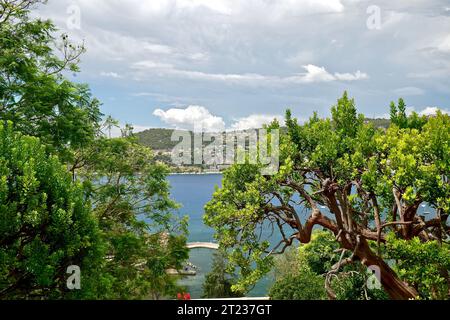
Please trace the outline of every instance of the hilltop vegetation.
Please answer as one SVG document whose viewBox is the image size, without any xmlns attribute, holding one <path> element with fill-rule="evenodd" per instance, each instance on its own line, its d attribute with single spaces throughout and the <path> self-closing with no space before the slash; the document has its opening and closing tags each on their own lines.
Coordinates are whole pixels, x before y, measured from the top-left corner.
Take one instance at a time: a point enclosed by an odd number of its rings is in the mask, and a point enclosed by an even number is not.
<svg viewBox="0 0 450 320">
<path fill-rule="evenodd" d="M 138 138 L 139 143 L 152 149 L 153 150 L 164 150 L 164 151 L 173 149 L 177 145 L 177 141 L 173 142 L 171 139 L 174 129 L 157 128 L 153 128 L 137 133 L 136 135 Z"/>
<path fill-rule="evenodd" d="M 139 143 L 152 149 L 156 151 L 169 151 L 173 149 L 178 143 L 177 141 L 171 141 L 171 139 L 174 129 L 160 128 L 152 128 L 141 132 L 136 133 Z M 373 124 L 377 128 L 388 128 L 390 124 L 390 120 L 386 119 L 378 118 L 374 119 L 366 118 L 365 121 Z"/>
</svg>

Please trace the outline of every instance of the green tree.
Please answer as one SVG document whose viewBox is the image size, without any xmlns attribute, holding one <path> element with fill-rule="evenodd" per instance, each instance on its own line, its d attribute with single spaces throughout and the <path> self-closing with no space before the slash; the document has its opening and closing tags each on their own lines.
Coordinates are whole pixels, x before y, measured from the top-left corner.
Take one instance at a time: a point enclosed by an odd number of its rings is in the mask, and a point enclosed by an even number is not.
<svg viewBox="0 0 450 320">
<path fill-rule="evenodd" d="M 380 269 L 382 286 L 392 299 L 406 299 L 419 297 L 419 292 L 387 263 L 383 254 L 383 248 L 388 240 L 386 235 L 389 230 L 407 242 L 418 236 L 424 243 L 436 238 L 443 242 L 448 238 L 449 228 L 446 222 L 449 211 L 450 192 L 448 182 L 449 164 L 450 116 L 441 114 L 428 120 L 422 130 L 393 126 L 386 131 L 360 121 L 352 101 L 344 94 L 333 109 L 333 119 L 319 119 L 315 116 L 301 126 L 288 114 L 286 121 L 287 133 L 280 140 L 280 171 L 272 176 L 263 176 L 258 165 L 235 165 L 225 172 L 222 187 L 216 190 L 211 201 L 206 206 L 205 222 L 216 229 L 216 236 L 221 245 L 229 254 L 230 267 L 240 271 L 240 280 L 234 289 L 246 289 L 268 272 L 273 264 L 272 255 L 290 246 L 296 241 L 309 244 L 313 228 L 319 225 L 333 233 L 344 252 L 343 258 L 336 269 L 340 269 L 359 261 L 366 266 L 375 266 Z M 282 239 L 278 245 L 271 246 L 269 240 L 260 237 L 261 229 L 267 228 L 267 224 L 277 230 Z M 425 221 L 417 212 L 422 203 L 430 204 L 435 216 Z M 309 217 L 301 218 L 300 210 L 307 210 Z M 336 297 L 335 293 L 329 292 L 330 297 Z"/>
<path fill-rule="evenodd" d="M 108 134 L 108 137 L 111 138 L 111 132 L 113 128 L 118 128 L 119 126 L 119 122 L 113 118 L 109 115 L 106 119 L 103 125 L 103 127 L 107 130 Z"/>
<path fill-rule="evenodd" d="M 66 71 L 77 72 L 80 55 L 85 51 L 84 46 L 74 46 L 64 34 L 59 41 L 52 37 L 56 30 L 52 22 L 31 18 L 29 9 L 46 1 L 32 0 L 5 0 L 0 2 L 0 115 L 1 120 L 12 120 L 14 129 L 26 135 L 39 137 L 51 156 L 56 154 L 70 171 L 74 185 L 82 184 L 84 201 L 92 204 L 92 209 L 101 231 L 98 244 L 102 244 L 104 252 L 99 262 L 83 272 L 84 283 L 82 292 L 74 292 L 66 297 L 95 299 L 108 298 L 156 298 L 175 292 L 175 279 L 164 272 L 170 267 L 179 267 L 187 257 L 186 240 L 186 218 L 179 219 L 172 214 L 178 207 L 170 198 L 170 187 L 166 179 L 168 172 L 166 167 L 155 162 L 150 150 L 137 144 L 129 125 L 123 130 L 123 138 L 109 140 L 104 137 L 98 100 L 92 97 L 87 85 L 75 84 L 63 76 Z M 118 123 L 110 116 L 105 123 L 110 129 Z M 26 270 L 19 270 L 15 276 L 20 277 L 26 275 Z M 99 285 L 95 285 L 88 280 L 97 278 Z M 0 205 L 10 205 L 7 197 Z M 30 292 L 23 286 L 24 298 Z M 56 53 L 55 47 L 62 49 L 60 54 Z M 88 255 L 96 252 L 86 249 Z M 40 232 L 30 227 L 30 232 Z M 8 157 L 6 150 L 1 156 Z M 50 180 L 41 183 L 51 184 Z"/>
<path fill-rule="evenodd" d="M 26 136 L 12 131 L 12 124 L 0 125 L 0 299 L 8 299 L 27 298 L 32 299 L 69 297 L 73 294 L 66 289 L 67 267 L 74 265 L 81 267 L 82 277 L 82 288 L 100 288 L 103 284 L 101 278 L 95 279 L 89 277 L 90 272 L 102 263 L 104 251 L 101 235 L 95 216 L 91 212 L 89 204 L 85 198 L 82 186 L 78 183 L 72 183 L 70 175 L 56 156 L 49 156 L 44 147 L 37 138 Z M 79 295 L 84 296 L 87 290 L 81 290 Z"/>
<path fill-rule="evenodd" d="M 391 123 L 397 126 L 402 129 L 408 128 L 413 129 L 421 130 L 427 121 L 427 116 L 420 116 L 415 112 L 413 112 L 408 116 L 406 112 L 406 105 L 404 100 L 401 97 L 398 102 L 398 108 L 394 102 L 391 102 L 390 109 L 390 115 Z"/>
<path fill-rule="evenodd" d="M 276 257 L 272 273 L 275 281 L 269 290 L 269 296 L 275 300 L 323 300 L 327 298 L 325 287 L 325 278 L 324 276 L 313 271 L 311 267 L 304 259 L 300 258 L 299 250 L 303 248 L 291 247 L 284 252 L 283 254 Z M 310 243 L 316 243 L 314 240 Z"/>
<path fill-rule="evenodd" d="M 324 278 L 321 276 L 314 273 L 308 269 L 304 269 L 299 272 L 294 274 L 289 274 L 282 278 L 276 281 L 269 291 L 270 298 L 274 300 L 325 300 L 327 296 L 324 287 Z"/>
<path fill-rule="evenodd" d="M 188 250 L 186 246 L 187 222 L 186 218 L 178 218 L 174 213 L 178 206 L 170 197 L 170 186 L 167 180 L 168 170 L 166 166 L 153 161 L 153 154 L 149 149 L 138 144 L 135 137 L 129 136 L 124 138 L 98 138 L 89 148 L 78 152 L 77 163 L 81 163 L 73 174 L 85 184 L 94 205 L 93 209 L 108 244 L 108 263 L 106 267 L 113 276 L 111 297 L 118 297 L 123 299 L 152 297 L 156 299 L 176 291 L 174 280 L 165 273 L 168 268 L 181 269 L 183 263 L 188 257 Z"/>
<path fill-rule="evenodd" d="M 391 123 L 398 124 L 398 109 L 394 101 L 391 101 L 390 106 L 390 117 Z"/>
<path fill-rule="evenodd" d="M 448 244 L 441 245 L 436 241 L 423 242 L 417 237 L 409 241 L 398 239 L 391 233 L 386 249 L 388 257 L 399 262 L 395 266 L 396 272 L 404 279 L 413 285 L 419 292 L 422 299 L 448 299 L 449 293 L 449 277 L 448 273 L 450 269 L 450 252 Z"/>
<path fill-rule="evenodd" d="M 12 121 L 15 128 L 27 135 L 40 137 L 42 142 L 65 158 L 67 149 L 82 146 L 92 141 L 98 129 L 98 124 L 100 120 L 99 101 L 91 96 L 89 88 L 82 84 L 77 84 L 67 80 L 63 75 L 64 71 L 77 72 L 79 57 L 85 50 L 83 45 L 73 45 L 69 40 L 67 35 L 62 35 L 58 41 L 52 35 L 57 31 L 51 21 L 30 18 L 29 9 L 44 1 L 32 0 L 17 1 L 7 0 L 1 2 L 0 10 L 0 113 L 1 119 Z M 59 47 L 61 52 L 55 52 L 54 47 Z"/>
<path fill-rule="evenodd" d="M 227 265 L 226 260 L 226 256 L 223 252 L 219 251 L 214 253 L 212 269 L 206 276 L 205 280 L 203 284 L 203 298 L 228 298 L 241 297 L 244 295 L 239 292 L 235 292 L 231 290 L 232 285 L 234 284 L 236 280 L 233 276 L 228 273 L 226 269 Z"/>
<path fill-rule="evenodd" d="M 312 234 L 310 242 L 288 250 L 282 255 L 275 259 L 275 265 L 273 273 L 276 281 L 270 292 L 272 298 L 280 299 L 321 300 L 327 298 L 327 292 L 324 287 L 328 286 L 335 293 L 336 299 L 343 300 L 359 300 L 386 299 L 386 294 L 381 290 L 372 288 L 368 288 L 367 283 L 369 275 L 364 267 L 360 263 L 356 262 L 351 265 L 345 266 L 342 270 L 334 271 L 334 266 L 339 263 L 341 254 L 340 255 L 339 244 L 332 233 L 328 231 L 316 230 Z M 325 281 L 329 281 L 328 285 Z"/>
</svg>

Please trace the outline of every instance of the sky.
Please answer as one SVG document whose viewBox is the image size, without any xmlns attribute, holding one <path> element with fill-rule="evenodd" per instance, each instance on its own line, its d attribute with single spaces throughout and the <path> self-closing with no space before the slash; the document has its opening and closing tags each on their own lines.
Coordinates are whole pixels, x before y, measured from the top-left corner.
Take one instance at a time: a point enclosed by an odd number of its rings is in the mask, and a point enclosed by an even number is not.
<svg viewBox="0 0 450 320">
<path fill-rule="evenodd" d="M 428 114 L 439 109 L 450 112 L 450 2 L 446 0 L 398 0 L 394 1 L 334 0 L 65 0 L 49 0 L 47 4 L 33 10 L 35 15 L 53 20 L 61 32 L 66 32 L 75 44 L 84 41 L 87 51 L 80 60 L 81 73 L 68 75 L 72 80 L 89 84 L 94 95 L 102 101 L 102 112 L 119 120 L 121 124 L 130 123 L 138 131 L 153 127 L 192 129 L 200 125 L 206 130 L 255 128 L 276 118 L 281 120 L 288 107 L 300 121 L 307 120 L 315 110 L 323 117 L 329 116 L 331 107 L 346 89 L 354 99 L 359 111 L 369 117 L 388 117 L 390 101 L 403 97 L 410 111 Z"/>
</svg>

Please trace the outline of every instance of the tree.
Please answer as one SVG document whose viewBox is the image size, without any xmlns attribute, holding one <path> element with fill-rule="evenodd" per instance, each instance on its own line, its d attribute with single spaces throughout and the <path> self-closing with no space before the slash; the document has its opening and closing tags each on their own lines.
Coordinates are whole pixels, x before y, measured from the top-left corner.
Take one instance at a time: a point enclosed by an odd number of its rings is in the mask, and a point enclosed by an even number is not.
<svg viewBox="0 0 450 320">
<path fill-rule="evenodd" d="M 111 131 L 114 127 L 118 128 L 119 126 L 119 122 L 113 118 L 109 115 L 106 119 L 103 125 L 108 132 L 108 137 L 111 138 Z"/>
<path fill-rule="evenodd" d="M 327 298 L 324 286 L 325 279 L 323 275 L 317 273 L 312 270 L 310 265 L 306 264 L 304 259 L 300 258 L 299 249 L 298 247 L 294 248 L 293 247 L 288 249 L 285 253 L 277 257 L 276 256 L 273 272 L 275 282 L 269 290 L 269 295 L 271 299 L 280 300 L 323 300 Z"/>
<path fill-rule="evenodd" d="M 448 299 L 449 295 L 449 277 L 448 273 L 450 269 L 450 249 L 448 244 L 440 244 L 436 241 L 421 242 L 418 237 L 408 241 L 402 239 L 398 239 L 391 233 L 386 249 L 387 253 L 387 257 L 398 261 L 394 268 L 397 273 L 405 280 L 416 288 L 420 294 L 420 297 L 424 299 Z"/>
<path fill-rule="evenodd" d="M 214 253 L 212 268 L 211 272 L 207 274 L 205 280 L 203 284 L 203 298 L 228 298 L 241 297 L 244 295 L 240 292 L 235 292 L 231 290 L 231 288 L 235 281 L 234 277 L 228 273 L 226 269 L 227 265 L 226 260 L 226 256 L 223 252 L 219 251 Z"/>
<path fill-rule="evenodd" d="M 311 300 L 318 300 L 327 299 L 327 293 L 325 289 L 325 282 L 331 276 L 329 285 L 336 294 L 336 299 L 343 300 L 358 300 L 383 299 L 387 296 L 380 290 L 367 286 L 369 275 L 366 270 L 360 263 L 355 263 L 347 266 L 337 272 L 333 272 L 333 266 L 339 263 L 340 258 L 339 245 L 332 233 L 328 231 L 316 230 L 312 233 L 310 242 L 295 248 L 289 248 L 283 255 L 279 256 L 275 259 L 275 265 L 273 273 L 276 281 L 270 292 L 270 296 L 275 299 Z"/>
<path fill-rule="evenodd" d="M 88 86 L 74 83 L 63 76 L 65 71 L 78 72 L 79 57 L 85 50 L 84 45 L 74 46 L 64 34 L 58 42 L 51 34 L 57 31 L 52 22 L 31 18 L 29 9 L 45 1 L 33 0 L 0 0 L 0 87 L 0 119 L 12 121 L 13 129 L 25 135 L 37 137 L 44 143 L 49 157 L 59 156 L 60 161 L 68 168 L 74 185 L 83 186 L 81 197 L 91 208 L 100 229 L 98 242 L 92 242 L 92 248 L 86 248 L 86 255 L 101 256 L 100 261 L 83 270 L 83 289 L 64 296 L 65 298 L 114 299 L 142 298 L 147 297 L 157 298 L 176 292 L 175 278 L 166 275 L 166 269 L 172 267 L 178 268 L 187 257 L 186 240 L 186 219 L 175 217 L 176 203 L 170 199 L 170 187 L 166 179 L 168 172 L 166 167 L 154 161 L 152 152 L 147 148 L 138 145 L 129 125 L 124 131 L 124 138 L 106 139 L 103 133 L 98 100 L 92 97 Z M 27 269 L 19 269 L 13 275 L 18 278 L 27 276 Z M 23 285 L 23 297 L 27 298 L 33 288 L 31 283 L 28 289 Z M 40 182 L 44 185 L 52 185 L 51 176 L 45 176 Z M 109 116 L 107 123 L 110 129 L 118 122 Z M 39 225 L 28 227 L 30 232 L 39 234 Z M 45 219 L 45 212 L 36 211 L 36 219 Z M 9 198 L 4 198 L 0 205 L 10 206 Z M 103 253 L 97 254 L 94 248 L 99 243 Z M 0 156 L 9 157 L 6 149 Z M 56 53 L 55 47 L 62 49 L 60 54 Z M 40 174 L 40 170 L 46 168 L 41 166 L 35 170 Z M 53 297 L 42 293 L 43 298 Z M 46 195 L 42 191 L 41 198 L 45 199 Z M 74 233 L 74 241 L 79 240 Z M 61 229 L 63 238 L 65 230 Z M 0 221 L 7 224 L 8 220 Z"/>
<path fill-rule="evenodd" d="M 230 268 L 240 269 L 240 282 L 233 288 L 242 289 L 249 286 L 270 270 L 273 263 L 272 254 L 282 252 L 296 240 L 302 243 L 310 243 L 313 228 L 318 225 L 331 231 L 335 236 L 343 253 L 340 263 L 334 268 L 334 272 L 358 260 L 367 267 L 374 266 L 380 270 L 382 286 L 392 299 L 407 299 L 419 297 L 419 292 L 396 272 L 385 260 L 383 249 L 388 240 L 387 233 L 392 232 L 405 241 L 411 241 L 417 236 L 423 243 L 437 238 L 441 243 L 449 237 L 449 227 L 446 223 L 450 207 L 449 162 L 450 116 L 441 114 L 428 120 L 422 131 L 394 126 L 385 131 L 364 123 L 345 93 L 333 110 L 333 119 L 323 119 L 312 118 L 302 126 L 288 114 L 286 121 L 287 134 L 282 137 L 280 147 L 280 170 L 275 176 L 262 176 L 257 164 L 234 165 L 224 173 L 223 188 L 215 190 L 213 198 L 206 206 L 205 222 L 215 228 L 220 245 L 229 253 Z M 278 231 L 282 241 L 271 248 L 270 241 L 259 238 L 261 228 L 267 228 L 268 224 Z M 417 212 L 422 203 L 429 203 L 434 212 L 434 217 L 425 221 Z M 309 217 L 301 219 L 301 210 L 309 211 Z M 332 288 L 328 288 L 329 296 L 336 297 Z"/>
<path fill-rule="evenodd" d="M 167 268 L 182 269 L 182 264 L 188 257 L 188 250 L 186 246 L 187 218 L 178 219 L 173 212 L 179 207 L 170 197 L 170 186 L 166 179 L 168 172 L 166 166 L 153 161 L 153 154 L 149 149 L 138 144 L 135 137 L 129 136 L 124 138 L 99 138 L 88 148 L 77 152 L 76 162 L 80 164 L 73 175 L 84 182 L 93 205 L 93 209 L 108 245 L 108 263 L 105 270 L 113 276 L 111 296 L 123 299 L 152 297 L 156 299 L 176 292 L 175 280 L 166 274 Z"/>
<path fill-rule="evenodd" d="M 44 1 L 30 0 L 21 1 L 3 0 L 0 4 L 1 11 L 0 16 L 0 113 L 1 119 L 12 121 L 15 129 L 25 134 L 41 138 L 42 143 L 46 143 L 48 148 L 60 155 L 61 160 L 65 160 L 68 149 L 85 145 L 92 141 L 97 131 L 101 115 L 99 109 L 99 101 L 91 96 L 89 88 L 82 84 L 77 84 L 67 80 L 63 75 L 64 71 L 77 72 L 79 57 L 85 50 L 84 45 L 73 45 L 69 40 L 67 35 L 62 35 L 58 42 L 52 35 L 56 30 L 52 22 L 29 18 L 29 9 Z M 59 54 L 54 50 L 55 46 L 61 48 Z"/>
<path fill-rule="evenodd" d="M 297 273 L 293 274 L 289 274 L 279 280 L 270 288 L 269 293 L 270 298 L 274 300 L 326 300 L 326 293 L 324 287 L 324 278 L 312 272 L 308 269 L 304 269 Z"/>
<path fill-rule="evenodd" d="M 28 298 L 33 299 L 70 297 L 72 293 L 66 288 L 67 268 L 72 265 L 80 266 L 83 276 L 82 287 L 98 287 L 102 285 L 101 280 L 84 277 L 84 271 L 88 275 L 89 271 L 102 263 L 103 251 L 101 236 L 97 221 L 85 199 L 82 186 L 78 183 L 72 183 L 70 175 L 55 156 L 49 156 L 38 139 L 13 132 L 11 123 L 0 126 L 0 299 Z M 85 291 L 81 291 L 79 295 L 84 296 Z"/>
<path fill-rule="evenodd" d="M 398 102 L 398 108 L 393 101 L 391 102 L 390 109 L 390 115 L 391 123 L 397 126 L 402 129 L 408 128 L 413 129 L 421 130 L 427 121 L 426 115 L 420 116 L 414 111 L 408 116 L 406 112 L 406 105 L 403 99 L 401 97 Z"/>
</svg>

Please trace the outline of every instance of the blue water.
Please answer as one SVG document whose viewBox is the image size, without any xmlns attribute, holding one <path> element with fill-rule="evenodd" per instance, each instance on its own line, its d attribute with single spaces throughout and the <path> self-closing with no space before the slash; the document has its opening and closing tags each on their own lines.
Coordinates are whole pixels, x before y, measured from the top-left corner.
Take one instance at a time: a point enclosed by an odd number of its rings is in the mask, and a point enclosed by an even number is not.
<svg viewBox="0 0 450 320">
<path fill-rule="evenodd" d="M 171 185 L 171 197 L 180 204 L 183 206 L 179 211 L 181 215 L 185 215 L 189 216 L 189 242 L 213 242 L 214 238 L 213 239 L 214 230 L 203 224 L 204 207 L 207 202 L 211 200 L 215 186 L 221 187 L 222 175 L 214 174 L 194 175 L 170 175 L 168 179 Z"/>
<path fill-rule="evenodd" d="M 179 211 L 180 214 L 189 216 L 189 242 L 215 242 L 214 237 L 214 230 L 203 224 L 204 207 L 207 202 L 211 200 L 214 190 L 216 186 L 221 187 L 222 175 L 214 174 L 194 175 L 172 175 L 168 178 L 171 185 L 171 197 L 183 206 Z M 193 299 L 202 297 L 202 285 L 206 275 L 211 269 L 213 255 L 214 251 L 207 249 L 191 249 L 189 261 L 198 267 L 197 275 L 180 280 L 179 284 L 186 287 L 186 291 L 190 293 Z M 269 276 L 259 282 L 251 292 L 247 296 L 266 296 L 268 288 L 271 282 Z"/>
</svg>

